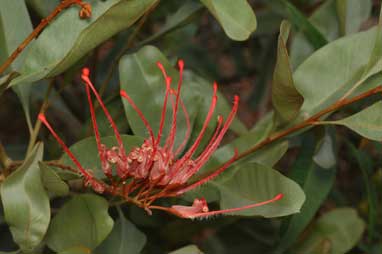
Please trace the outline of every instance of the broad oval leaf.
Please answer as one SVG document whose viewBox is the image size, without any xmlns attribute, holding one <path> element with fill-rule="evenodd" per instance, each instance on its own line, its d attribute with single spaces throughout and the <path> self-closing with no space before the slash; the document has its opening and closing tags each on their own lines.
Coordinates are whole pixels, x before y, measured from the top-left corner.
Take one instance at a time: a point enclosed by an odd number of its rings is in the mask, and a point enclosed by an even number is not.
<svg viewBox="0 0 382 254">
<path fill-rule="evenodd" d="M 38 162 L 43 158 L 43 148 L 42 144 L 38 144 L 32 151 L 21 166 L 15 172 L 8 176 L 1 186 L 1 196 L 4 209 L 5 220 L 9 226 L 14 240 L 20 247 L 25 252 L 31 251 L 40 244 L 46 233 L 50 220 L 50 212 L 49 199 L 41 180 L 41 174 Z"/>
<path fill-rule="evenodd" d="M 327 123 L 342 125 L 347 127 L 361 135 L 369 139 L 377 141 L 382 141 L 382 101 L 380 101 L 353 115 L 343 119 L 336 121 L 328 121 Z"/>
<path fill-rule="evenodd" d="M 57 252 L 62 252 L 72 248 L 84 247 L 89 249 L 93 249 L 99 245 L 108 235 L 111 231 L 114 223 L 112 218 L 108 215 L 108 202 L 103 198 L 93 194 L 84 194 L 80 195 L 76 195 L 62 207 L 54 218 L 53 218 L 46 237 L 47 246 Z"/>
<path fill-rule="evenodd" d="M 310 115 L 330 105 L 339 99 L 345 96 L 354 95 L 354 92 L 361 92 L 358 90 L 354 90 L 358 87 L 368 78 L 382 70 L 382 62 L 379 58 L 378 61 L 373 60 L 376 56 L 376 49 L 382 46 L 382 40 L 379 39 L 381 35 L 379 26 L 366 31 L 342 38 L 331 43 L 317 51 L 298 67 L 294 74 L 295 85 L 304 98 L 304 103 L 301 110 Z M 374 87 L 378 84 L 372 84 Z M 367 89 L 363 86 L 362 89 Z"/>
<path fill-rule="evenodd" d="M 82 140 L 76 143 L 70 147 L 71 151 L 85 169 L 91 169 L 97 178 L 103 178 L 105 177 L 102 170 L 101 165 L 99 158 L 96 141 L 94 137 L 90 137 Z M 126 152 L 129 152 L 133 147 L 137 147 L 143 145 L 143 138 L 139 137 L 140 136 L 121 135 L 122 140 L 125 146 Z M 101 142 L 108 147 L 116 146 L 118 144 L 114 136 L 101 138 Z M 61 159 L 62 164 L 72 166 L 70 167 L 76 168 L 76 166 L 68 156 L 64 154 Z"/>
<path fill-rule="evenodd" d="M 19 71 L 21 76 L 12 81 L 10 85 L 33 82 L 47 77 L 51 77 L 60 74 L 101 43 L 120 31 L 129 27 L 159 0 L 132 0 L 128 1 L 122 0 L 112 0 L 104 1 L 92 0 L 88 1 L 92 6 L 92 16 L 90 19 L 82 20 L 78 17 L 78 7 L 74 6 L 64 11 L 42 32 L 32 46 L 22 67 Z"/>
<path fill-rule="evenodd" d="M 238 212 L 229 213 L 234 215 L 255 216 L 262 216 L 268 218 L 284 216 L 299 212 L 305 200 L 305 194 L 298 184 L 283 175 L 277 171 L 269 167 L 255 163 L 241 164 L 234 168 L 235 172 L 230 178 L 226 178 L 218 179 L 210 183 L 218 188 L 220 192 L 220 209 L 226 209 L 239 207 L 268 200 L 273 198 L 281 192 L 284 196 L 282 199 L 270 204 Z"/>
<path fill-rule="evenodd" d="M 300 254 L 332 253 L 341 254 L 347 253 L 360 240 L 365 227 L 365 223 L 358 215 L 355 209 L 351 208 L 338 208 L 323 215 L 314 225 L 311 229 L 309 235 L 305 237 L 303 241 L 293 250 L 293 253 Z"/>
<path fill-rule="evenodd" d="M 110 234 L 95 251 L 95 253 L 104 254 L 104 253 L 123 254 L 127 253 L 130 254 L 139 254 L 143 248 L 146 243 L 147 239 L 145 235 L 133 224 L 128 220 L 125 217 L 119 208 L 119 219 L 115 223 L 112 231 Z"/>
<path fill-rule="evenodd" d="M 249 36 L 256 30 L 257 24 L 256 17 L 251 7 L 246 0 L 234 0 L 236 1 L 228 0 L 200 0 L 208 9 L 221 25 L 225 32 L 231 39 L 239 41 L 243 41 L 249 38 Z"/>
</svg>

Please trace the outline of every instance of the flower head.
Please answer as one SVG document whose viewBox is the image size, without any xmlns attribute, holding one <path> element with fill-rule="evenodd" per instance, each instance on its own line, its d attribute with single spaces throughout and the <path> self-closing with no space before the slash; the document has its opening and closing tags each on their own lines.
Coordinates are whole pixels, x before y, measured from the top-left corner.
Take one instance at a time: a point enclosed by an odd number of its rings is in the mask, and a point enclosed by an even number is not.
<svg viewBox="0 0 382 254">
<path fill-rule="evenodd" d="M 236 159 L 238 152 L 218 169 L 210 174 L 190 184 L 190 179 L 197 173 L 209 159 L 218 147 L 234 118 L 238 108 L 239 97 L 235 95 L 232 109 L 224 122 L 223 116 L 218 117 L 216 129 L 209 142 L 201 153 L 195 156 L 197 150 L 212 118 L 217 102 L 217 83 L 213 84 L 213 93 L 209 110 L 200 132 L 189 149 L 179 156 L 185 147 L 190 135 L 190 122 L 188 113 L 180 95 L 184 65 L 182 59 L 178 63 L 180 77 L 176 90 L 171 87 L 171 79 L 167 74 L 162 64 L 158 62 L 157 64 L 164 77 L 166 88 L 158 133 L 155 135 L 149 123 L 143 114 L 130 97 L 124 90 L 120 90 L 121 97 L 127 100 L 132 107 L 138 114 L 147 129 L 149 136 L 140 147 L 134 147 L 128 153 L 125 149 L 121 137 L 113 120 L 102 100 L 89 78 L 89 69 L 84 68 L 81 77 L 86 86 L 86 90 L 97 147 L 102 169 L 108 180 L 104 181 L 95 178 L 89 171 L 84 169 L 72 153 L 51 127 L 44 115 L 40 114 L 39 118 L 50 131 L 76 165 L 84 180 L 85 185 L 100 193 L 106 192 L 123 197 L 126 201 L 134 203 L 143 208 L 151 214 L 152 209 L 163 210 L 183 218 L 196 218 L 238 211 L 263 205 L 282 199 L 282 194 L 279 194 L 272 199 L 263 202 L 241 207 L 215 211 L 209 211 L 208 204 L 204 198 L 195 199 L 191 206 L 185 206 L 175 205 L 171 207 L 153 206 L 153 202 L 159 198 L 179 196 L 215 178 L 228 168 Z M 102 144 L 95 115 L 92 99 L 93 93 L 105 114 L 114 131 L 118 146 L 108 147 Z M 177 128 L 177 116 L 180 107 L 187 123 L 187 129 L 184 140 L 179 146 L 175 148 L 175 139 Z M 162 141 L 167 109 L 167 105 L 170 100 L 172 111 L 172 117 L 170 131 L 166 139 Z M 116 176 L 112 172 L 112 168 L 116 168 Z"/>
</svg>

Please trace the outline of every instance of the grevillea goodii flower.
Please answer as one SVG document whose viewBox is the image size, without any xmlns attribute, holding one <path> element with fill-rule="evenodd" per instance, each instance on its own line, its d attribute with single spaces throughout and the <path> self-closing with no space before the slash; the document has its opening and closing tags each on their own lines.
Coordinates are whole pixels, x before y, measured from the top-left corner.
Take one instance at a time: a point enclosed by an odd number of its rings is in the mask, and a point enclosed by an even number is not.
<svg viewBox="0 0 382 254">
<path fill-rule="evenodd" d="M 102 181 L 94 177 L 91 170 L 84 169 L 80 163 L 53 129 L 43 114 L 39 114 L 39 119 L 50 131 L 77 167 L 84 180 L 84 184 L 100 194 L 106 192 L 123 198 L 127 201 L 135 204 L 143 208 L 150 214 L 152 209 L 163 210 L 183 218 L 193 218 L 202 217 L 233 212 L 265 205 L 283 198 L 281 193 L 269 200 L 241 207 L 214 211 L 210 211 L 205 198 L 195 199 L 191 206 L 174 205 L 170 207 L 164 207 L 152 204 L 157 198 L 177 197 L 215 178 L 229 167 L 236 159 L 237 153 L 217 170 L 195 182 L 189 183 L 190 179 L 201 169 L 218 147 L 234 118 L 238 108 L 239 97 L 235 95 L 232 110 L 224 122 L 222 115 L 218 117 L 217 126 L 214 133 L 203 151 L 195 157 L 195 153 L 205 133 L 213 115 L 217 101 L 217 84 L 214 83 L 211 103 L 204 123 L 198 135 L 187 151 L 183 151 L 190 136 L 190 122 L 187 110 L 180 96 L 184 64 L 181 59 L 178 63 L 180 77 L 176 90 L 171 88 L 171 79 L 167 74 L 162 64 L 158 62 L 157 64 L 163 75 L 166 87 L 159 129 L 156 136 L 144 115 L 125 91 L 121 90 L 121 97 L 127 100 L 132 107 L 138 114 L 145 126 L 149 134 L 149 138 L 145 139 L 141 146 L 133 148 L 128 152 L 126 151 L 120 135 L 112 118 L 89 78 L 89 69 L 84 68 L 81 77 L 85 84 L 96 142 L 102 169 L 107 179 Z M 92 98 L 92 92 L 104 112 L 114 131 L 118 146 L 108 147 L 102 144 L 96 120 Z M 187 129 L 184 140 L 178 147 L 174 147 L 174 142 L 177 129 L 177 113 L 180 107 L 183 112 L 187 125 Z M 165 123 L 168 100 L 170 101 L 172 110 L 172 118 L 168 137 L 162 141 L 162 134 Z M 112 175 L 114 167 L 116 175 Z M 178 155 L 183 152 L 183 156 Z"/>
</svg>

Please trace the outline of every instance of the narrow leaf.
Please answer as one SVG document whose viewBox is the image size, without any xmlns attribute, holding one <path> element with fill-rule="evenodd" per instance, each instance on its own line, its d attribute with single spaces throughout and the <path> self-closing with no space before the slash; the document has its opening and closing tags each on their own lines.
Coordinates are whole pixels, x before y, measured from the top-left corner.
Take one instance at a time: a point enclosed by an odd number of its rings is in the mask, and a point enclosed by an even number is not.
<svg viewBox="0 0 382 254">
<path fill-rule="evenodd" d="M 1 186 L 1 196 L 4 209 L 5 219 L 9 226 L 14 240 L 20 247 L 24 251 L 31 251 L 40 244 L 46 233 L 50 220 L 50 209 L 48 196 L 42 185 L 40 167 L 39 169 L 38 161 L 42 160 L 43 152 L 43 146 L 38 144 L 20 167 L 8 177 L 6 179 Z"/>
<path fill-rule="evenodd" d="M 279 0 L 286 9 L 289 18 L 293 24 L 295 26 L 299 28 L 299 29 L 304 35 L 308 41 L 312 44 L 315 49 L 318 49 L 322 47 L 328 43 L 328 42 L 324 35 L 303 15 L 293 4 L 286 0 Z"/>
<path fill-rule="evenodd" d="M 303 140 L 304 146 L 297 159 L 293 165 L 291 178 L 299 182 L 303 189 L 306 196 L 306 200 L 302 208 L 300 213 L 294 215 L 283 223 L 285 227 L 280 240 L 274 252 L 275 253 L 283 253 L 294 244 L 303 231 L 309 224 L 322 204 L 326 199 L 333 186 L 335 180 L 336 172 L 335 168 L 324 169 L 317 164 L 312 160 L 312 156 L 314 156 L 315 148 L 315 143 L 308 137 Z"/>
<path fill-rule="evenodd" d="M 277 59 L 275 69 L 273 74 L 272 93 L 272 101 L 275 112 L 276 122 L 279 124 L 286 124 L 293 120 L 298 114 L 303 102 L 303 98 L 300 94 L 296 89 L 294 85 L 293 77 L 291 67 L 289 62 L 289 58 L 287 48 L 287 41 L 289 36 L 290 28 L 290 23 L 284 20 L 281 24 L 279 37 L 278 40 Z"/>
<path fill-rule="evenodd" d="M 221 25 L 228 37 L 234 40 L 241 41 L 247 40 L 252 33 L 256 30 L 257 24 L 256 17 L 251 7 L 246 0 L 235 0 L 234 2 L 230 0 L 200 0 L 208 9 Z"/>
</svg>

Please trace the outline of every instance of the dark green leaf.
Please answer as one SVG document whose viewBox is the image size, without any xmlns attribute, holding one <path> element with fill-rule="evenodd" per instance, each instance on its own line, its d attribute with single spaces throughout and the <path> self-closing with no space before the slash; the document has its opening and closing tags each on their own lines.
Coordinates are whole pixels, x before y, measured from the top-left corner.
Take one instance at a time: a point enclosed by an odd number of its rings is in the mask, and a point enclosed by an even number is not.
<svg viewBox="0 0 382 254">
<path fill-rule="evenodd" d="M 365 227 L 363 220 L 359 217 L 355 209 L 351 208 L 338 208 L 323 215 L 315 224 L 311 230 L 309 235 L 304 237 L 304 238 L 294 250 L 293 253 L 300 254 L 334 253 L 339 254 L 346 254 L 360 239 Z"/>
<path fill-rule="evenodd" d="M 307 138 L 303 140 L 304 145 L 297 160 L 295 162 L 292 168 L 292 178 L 299 182 L 303 189 L 306 196 L 306 200 L 302 208 L 300 213 L 294 215 L 286 222 L 284 231 L 274 253 L 283 253 L 291 246 L 292 246 L 303 231 L 308 225 L 314 217 L 315 214 L 327 197 L 334 184 L 336 172 L 335 168 L 323 169 L 312 160 L 312 156 L 314 156 L 315 146 L 314 142 L 310 139 Z"/>
<path fill-rule="evenodd" d="M 105 177 L 102 170 L 101 165 L 99 158 L 99 154 L 97 149 L 97 145 L 94 137 L 90 137 L 82 140 L 71 146 L 70 149 L 84 168 L 87 169 L 91 169 L 94 173 L 95 177 L 99 178 L 103 178 Z M 126 151 L 129 152 L 133 147 L 137 147 L 143 145 L 143 139 L 137 136 L 121 135 Z M 105 137 L 100 140 L 104 144 L 109 148 L 118 144 L 115 137 Z M 62 164 L 72 166 L 70 167 L 76 168 L 75 164 L 72 161 L 65 153 L 61 159 Z"/>
<path fill-rule="evenodd" d="M 74 196 L 71 200 L 62 207 L 54 218 L 53 218 L 46 237 L 46 242 L 51 249 L 57 252 L 67 251 L 69 249 L 82 247 L 83 248 L 93 249 L 99 245 L 108 235 L 111 231 L 114 223 L 108 212 L 108 202 L 103 198 L 93 194 L 84 194 Z"/>
<path fill-rule="evenodd" d="M 119 208 L 119 219 L 115 223 L 112 231 L 110 234 L 95 251 L 95 253 L 103 254 L 105 253 L 126 254 L 124 253 L 133 254 L 139 254 L 143 248 L 146 243 L 146 236 L 133 224 L 128 220 L 125 217 L 121 210 Z"/>
<path fill-rule="evenodd" d="M 51 196 L 52 197 L 56 197 L 65 196 L 69 194 L 69 188 L 67 184 L 63 181 L 61 179 L 58 174 L 54 171 L 55 170 L 42 162 L 40 162 L 39 165 L 41 171 L 42 183 L 48 192 Z"/>
<path fill-rule="evenodd" d="M 246 0 L 235 0 L 235 2 L 228 0 L 200 0 L 209 10 L 211 13 L 218 21 L 223 28 L 228 37 L 234 40 L 241 41 L 247 40 L 252 33 L 256 30 L 257 24 L 256 17 L 251 7 Z"/>
<path fill-rule="evenodd" d="M 270 167 L 254 163 L 243 163 L 232 169 L 235 172 L 229 177 L 223 177 L 209 183 L 219 189 L 221 198 L 220 203 L 221 209 L 226 209 L 239 207 L 268 200 L 274 198 L 277 194 L 281 193 L 285 196 L 280 200 L 270 204 L 255 208 L 233 213 L 231 214 L 250 216 L 261 216 L 269 218 L 289 215 L 295 213 L 299 212 L 305 200 L 305 195 L 299 185 L 290 179 Z"/>
<path fill-rule="evenodd" d="M 40 167 L 39 169 L 38 161 L 42 160 L 43 152 L 43 146 L 39 143 L 33 150 L 25 161 L 15 172 L 8 176 L 1 186 L 1 195 L 5 216 L 5 220 L 9 225 L 14 240 L 20 247 L 24 251 L 31 251 L 40 244 L 46 233 L 50 220 L 50 209 L 48 196 L 42 185 Z"/>
<path fill-rule="evenodd" d="M 371 156 L 363 150 L 357 150 L 355 146 L 351 143 L 347 143 L 352 157 L 356 158 L 358 164 L 361 171 L 366 191 L 368 206 L 368 238 L 372 240 L 375 236 L 378 216 L 378 199 L 377 194 L 376 187 L 372 180 L 370 179 L 369 172 L 372 172 L 373 165 Z"/>
<path fill-rule="evenodd" d="M 300 93 L 296 89 L 294 85 L 293 77 L 291 67 L 289 62 L 289 58 L 287 48 L 287 41 L 289 36 L 290 28 L 290 23 L 284 20 L 281 24 L 279 37 L 278 40 L 277 59 L 275 69 L 273 74 L 272 93 L 272 101 L 275 112 L 276 122 L 281 125 L 286 124 L 290 122 L 295 119 L 298 114 L 304 100 Z"/>
<path fill-rule="evenodd" d="M 98 45 L 120 31 L 129 27 L 140 17 L 158 1 L 156 0 L 133 0 L 129 1 L 121 0 L 113 0 L 103 1 L 94 0 L 88 1 L 92 6 L 92 18 L 83 20 L 78 17 L 79 10 L 76 6 L 64 11 L 42 32 L 32 46 L 28 53 L 27 58 L 20 70 L 21 76 L 12 81 L 10 85 L 23 84 L 33 82 L 48 77 L 52 77 L 61 73 L 70 67 Z"/>
<path fill-rule="evenodd" d="M 195 245 L 190 245 L 183 247 L 175 251 L 170 252 L 169 254 L 203 254 L 203 252 Z"/>
</svg>

